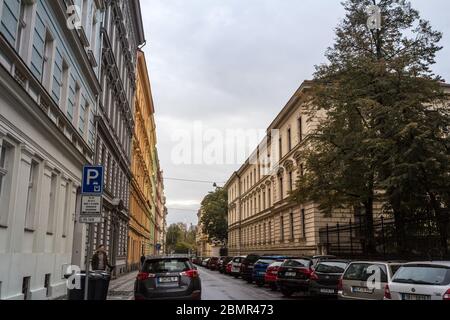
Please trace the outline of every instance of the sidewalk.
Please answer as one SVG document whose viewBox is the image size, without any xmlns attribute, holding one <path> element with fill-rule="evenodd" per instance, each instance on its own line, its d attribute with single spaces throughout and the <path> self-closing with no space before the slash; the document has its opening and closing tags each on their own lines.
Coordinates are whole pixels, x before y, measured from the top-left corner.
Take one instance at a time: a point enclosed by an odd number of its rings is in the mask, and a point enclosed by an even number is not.
<svg viewBox="0 0 450 320">
<path fill-rule="evenodd" d="M 133 272 L 111 281 L 110 283 L 108 295 L 108 300 L 132 300 L 134 297 L 134 285 L 137 273 L 138 272 Z"/>
</svg>

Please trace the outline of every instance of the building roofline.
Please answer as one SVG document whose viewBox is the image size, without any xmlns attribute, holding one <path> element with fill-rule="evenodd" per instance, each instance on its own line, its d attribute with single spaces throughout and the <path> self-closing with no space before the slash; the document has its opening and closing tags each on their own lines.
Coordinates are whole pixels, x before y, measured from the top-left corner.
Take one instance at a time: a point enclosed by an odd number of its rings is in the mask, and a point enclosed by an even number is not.
<svg viewBox="0 0 450 320">
<path fill-rule="evenodd" d="M 132 2 L 132 6 L 134 13 L 134 14 L 137 19 L 136 21 L 135 19 L 135 25 L 138 37 L 137 39 L 138 41 L 138 45 L 142 45 L 146 42 L 145 38 L 145 34 L 143 24 L 142 13 L 141 9 L 140 0 L 133 0 Z"/>
</svg>

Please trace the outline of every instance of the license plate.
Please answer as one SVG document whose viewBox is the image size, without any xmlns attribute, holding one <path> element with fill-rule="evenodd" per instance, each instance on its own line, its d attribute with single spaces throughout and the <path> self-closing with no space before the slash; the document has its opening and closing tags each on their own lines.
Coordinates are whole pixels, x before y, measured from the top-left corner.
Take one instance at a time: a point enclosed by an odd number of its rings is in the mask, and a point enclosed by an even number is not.
<svg viewBox="0 0 450 320">
<path fill-rule="evenodd" d="M 431 298 L 430 296 L 422 295 L 408 294 L 404 294 L 403 296 L 403 300 L 407 300 L 422 301 L 427 301 L 431 300 Z"/>
<path fill-rule="evenodd" d="M 356 293 L 373 294 L 373 290 L 368 288 L 362 287 L 352 287 L 352 292 L 355 293 Z"/>
<path fill-rule="evenodd" d="M 265 275 L 265 272 L 259 272 L 259 275 Z"/>
<path fill-rule="evenodd" d="M 297 274 L 294 272 L 286 272 L 285 275 L 287 277 L 296 277 Z"/>
<path fill-rule="evenodd" d="M 320 289 L 320 293 L 329 294 L 335 294 L 335 290 L 331 289 Z"/>
<path fill-rule="evenodd" d="M 162 283 L 175 283 L 179 281 L 178 277 L 161 277 L 160 279 L 159 277 L 159 282 Z"/>
</svg>

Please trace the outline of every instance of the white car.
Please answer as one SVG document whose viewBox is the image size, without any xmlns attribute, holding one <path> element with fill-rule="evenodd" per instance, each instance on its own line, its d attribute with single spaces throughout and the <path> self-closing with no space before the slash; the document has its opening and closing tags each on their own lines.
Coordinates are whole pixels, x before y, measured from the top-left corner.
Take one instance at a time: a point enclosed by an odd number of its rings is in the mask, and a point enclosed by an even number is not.
<svg viewBox="0 0 450 320">
<path fill-rule="evenodd" d="M 436 300 L 450 300 L 450 261 L 444 262 L 418 262 L 405 264 L 397 271 L 392 280 L 385 288 L 385 300 L 419 300 L 423 301 Z"/>
<path fill-rule="evenodd" d="M 240 270 L 242 263 L 242 262 L 245 258 L 245 256 L 237 256 L 239 257 L 234 257 L 232 261 L 230 262 L 232 263 L 231 268 L 231 275 L 232 275 L 236 278 L 238 278 L 240 275 Z"/>
</svg>

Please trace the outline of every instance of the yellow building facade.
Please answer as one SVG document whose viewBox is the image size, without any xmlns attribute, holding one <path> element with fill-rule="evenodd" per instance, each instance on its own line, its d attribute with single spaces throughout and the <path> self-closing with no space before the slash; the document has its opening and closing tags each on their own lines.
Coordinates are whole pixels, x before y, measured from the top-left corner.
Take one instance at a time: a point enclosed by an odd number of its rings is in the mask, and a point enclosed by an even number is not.
<svg viewBox="0 0 450 320">
<path fill-rule="evenodd" d="M 136 95 L 134 109 L 135 126 L 134 131 L 132 149 L 132 176 L 130 192 L 130 218 L 128 236 L 128 259 L 127 264 L 130 271 L 138 269 L 140 264 L 140 259 L 142 255 L 151 255 L 155 254 L 156 239 L 155 230 L 157 229 L 156 222 L 156 186 L 155 176 L 159 169 L 155 164 L 157 161 L 156 146 L 157 142 L 156 135 L 156 127 L 154 117 L 154 108 L 150 83 L 144 52 L 139 51 L 137 59 Z"/>
<path fill-rule="evenodd" d="M 298 176 L 304 174 L 304 168 L 301 150 L 309 144 L 309 136 L 316 126 L 321 115 L 311 119 L 305 97 L 310 86 L 311 82 L 305 81 L 271 124 L 267 130 L 267 137 L 240 169 L 231 176 L 225 187 L 228 191 L 228 198 L 229 202 L 228 215 L 229 229 L 228 240 L 230 256 L 253 253 L 275 253 L 291 255 L 310 255 L 326 253 L 322 243 L 319 238 L 319 230 L 328 224 L 345 223 L 354 217 L 353 213 L 348 210 L 337 211 L 330 217 L 325 217 L 315 203 L 299 205 L 290 201 L 289 194 L 295 187 Z"/>
</svg>

